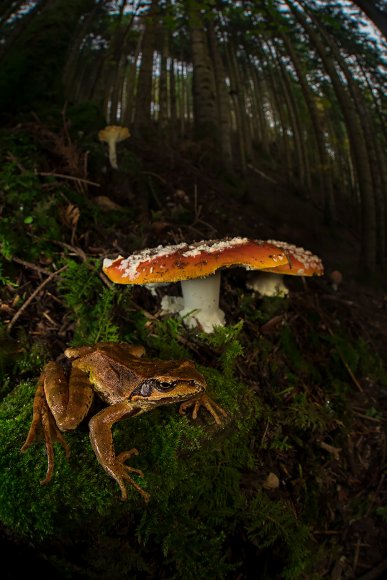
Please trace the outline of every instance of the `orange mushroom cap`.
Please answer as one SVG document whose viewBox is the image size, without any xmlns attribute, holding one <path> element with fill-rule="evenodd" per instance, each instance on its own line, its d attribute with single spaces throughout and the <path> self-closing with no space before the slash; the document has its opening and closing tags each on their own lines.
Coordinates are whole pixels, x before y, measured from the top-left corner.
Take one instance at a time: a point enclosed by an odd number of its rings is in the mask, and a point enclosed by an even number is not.
<svg viewBox="0 0 387 580">
<path fill-rule="evenodd" d="M 287 257 L 287 261 L 285 264 L 281 263 L 274 267 L 264 268 L 264 271 L 279 274 L 302 276 L 320 276 L 324 274 L 324 268 L 321 259 L 309 251 L 286 242 L 271 240 L 267 242 L 273 244 L 284 252 Z"/>
<path fill-rule="evenodd" d="M 199 241 L 191 244 L 183 243 L 164 247 L 160 246 L 152 249 L 146 249 L 133 254 L 127 258 L 119 257 L 114 260 L 105 259 L 103 265 L 103 271 L 114 283 L 129 284 L 145 284 L 161 282 L 173 282 L 209 276 L 221 268 L 233 266 L 242 266 L 248 269 L 263 269 L 274 268 L 288 263 L 288 258 L 283 250 L 272 243 L 244 238 L 237 237 L 220 240 Z"/>
</svg>

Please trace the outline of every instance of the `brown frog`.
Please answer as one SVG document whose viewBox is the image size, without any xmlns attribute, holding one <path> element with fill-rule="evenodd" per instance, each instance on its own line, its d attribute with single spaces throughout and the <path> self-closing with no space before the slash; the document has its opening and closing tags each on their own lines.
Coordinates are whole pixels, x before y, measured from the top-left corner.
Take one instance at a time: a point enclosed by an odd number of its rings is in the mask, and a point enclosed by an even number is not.
<svg viewBox="0 0 387 580">
<path fill-rule="evenodd" d="M 38 382 L 33 404 L 33 418 L 29 432 L 21 451 L 25 452 L 35 440 L 38 428 L 42 428 L 47 452 L 48 464 L 46 476 L 40 483 L 45 484 L 51 480 L 54 468 L 54 457 L 53 442 L 60 442 L 69 457 L 69 448 L 61 432 L 75 429 L 87 415 L 96 394 L 108 405 L 91 418 L 89 422 L 91 443 L 99 463 L 120 486 L 122 501 L 127 499 L 126 482 L 130 483 L 147 502 L 150 496 L 132 479 L 130 472 L 143 476 L 142 471 L 126 465 L 125 461 L 139 452 L 134 448 L 116 455 L 113 444 L 112 426 L 121 419 L 141 414 L 161 405 L 181 402 L 179 411 L 182 415 L 188 407 L 193 407 L 192 418 L 196 418 L 200 406 L 204 406 L 213 417 L 217 424 L 221 423 L 220 415 L 226 416 L 225 411 L 205 394 L 206 382 L 190 360 L 163 360 L 142 358 L 145 348 L 124 343 L 101 343 L 90 346 L 67 348 L 64 354 L 72 362 L 68 377 L 60 364 L 52 361 L 45 365 Z"/>
</svg>

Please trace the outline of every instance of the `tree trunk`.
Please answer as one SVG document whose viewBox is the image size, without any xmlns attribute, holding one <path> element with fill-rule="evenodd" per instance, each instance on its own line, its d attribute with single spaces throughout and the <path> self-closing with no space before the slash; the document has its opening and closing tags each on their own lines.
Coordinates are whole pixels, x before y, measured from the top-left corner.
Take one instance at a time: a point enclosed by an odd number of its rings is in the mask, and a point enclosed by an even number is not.
<svg viewBox="0 0 387 580">
<path fill-rule="evenodd" d="M 295 153 L 295 160 L 297 168 L 297 177 L 298 187 L 303 191 L 307 190 L 310 196 L 310 177 L 309 164 L 304 145 L 304 138 L 297 104 L 293 94 L 293 88 L 287 71 L 282 61 L 281 56 L 278 52 L 278 48 L 272 40 L 274 46 L 274 50 L 270 44 L 267 46 L 272 53 L 273 62 L 276 62 L 280 73 L 280 78 L 281 92 L 284 96 L 288 112 L 289 123 L 292 129 Z M 273 53 L 275 49 L 275 55 Z"/>
<path fill-rule="evenodd" d="M 135 116 L 134 123 L 135 133 L 144 135 L 144 132 L 150 133 L 151 129 L 151 117 L 153 60 L 154 50 L 154 41 L 156 26 L 156 13 L 158 6 L 158 0 L 152 0 L 151 6 L 149 11 L 145 17 L 145 27 L 142 44 L 141 61 L 136 95 L 135 100 Z"/>
<path fill-rule="evenodd" d="M 230 169 L 232 160 L 231 131 L 230 108 L 230 100 L 225 80 L 226 76 L 224 65 L 218 44 L 218 41 L 212 20 L 208 26 L 208 34 L 214 72 L 216 94 L 219 125 L 219 129 L 218 142 L 219 142 L 221 158 L 224 166 Z"/>
<path fill-rule="evenodd" d="M 324 130 L 315 103 L 314 97 L 302 69 L 302 65 L 290 39 L 283 31 L 279 33 L 285 45 L 288 54 L 291 60 L 299 82 L 309 113 L 319 157 L 319 164 L 318 175 L 321 176 L 321 188 L 323 199 L 324 212 L 328 223 L 335 219 L 335 206 L 333 192 L 333 187 L 330 169 L 330 165 L 326 150 L 326 146 L 324 138 Z"/>
<path fill-rule="evenodd" d="M 126 126 L 130 126 L 133 122 L 133 106 L 135 93 L 136 83 L 137 66 L 143 40 L 144 31 L 142 30 L 139 34 L 134 54 L 130 63 L 127 69 L 127 73 L 125 81 L 125 92 L 122 104 L 123 110 L 123 124 Z"/>
<path fill-rule="evenodd" d="M 173 145 L 176 141 L 177 135 L 177 109 L 176 86 L 175 62 L 173 58 L 170 58 L 169 74 L 170 84 L 170 140 Z"/>
<path fill-rule="evenodd" d="M 252 82 L 251 93 L 253 115 L 256 123 L 256 137 L 259 142 L 260 148 L 265 155 L 269 155 L 269 144 L 267 120 L 264 111 L 264 90 L 262 86 L 263 83 L 259 77 L 257 68 L 251 61 L 248 54 L 246 54 L 249 64 L 249 74 Z"/>
<path fill-rule="evenodd" d="M 216 99 L 214 81 L 214 75 L 207 42 L 206 28 L 200 13 L 200 4 L 192 0 L 186 0 L 185 4 L 188 13 L 193 69 L 193 84 L 192 89 L 194 118 L 195 136 L 198 140 L 208 138 L 216 142 L 217 132 Z"/>
<path fill-rule="evenodd" d="M 164 138 L 168 137 L 168 126 L 169 122 L 168 107 L 169 102 L 168 95 L 168 68 L 169 46 L 169 33 L 166 27 L 163 27 L 162 33 L 160 69 L 159 86 L 159 116 L 158 114 L 159 129 L 161 134 Z"/>
<path fill-rule="evenodd" d="M 91 11 L 87 15 L 82 23 L 78 28 L 78 32 L 71 45 L 69 50 L 63 74 L 63 81 L 65 88 L 66 97 L 72 99 L 74 91 L 73 85 L 77 84 L 82 54 L 81 47 L 83 42 L 95 19 L 103 6 L 103 0 L 99 0 Z"/>
</svg>

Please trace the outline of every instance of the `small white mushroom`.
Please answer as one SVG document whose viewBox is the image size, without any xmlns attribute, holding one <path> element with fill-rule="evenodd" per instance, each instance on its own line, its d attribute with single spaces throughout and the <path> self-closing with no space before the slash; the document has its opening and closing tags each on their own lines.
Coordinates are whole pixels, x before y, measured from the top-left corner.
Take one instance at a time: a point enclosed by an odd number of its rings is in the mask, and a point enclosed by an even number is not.
<svg viewBox="0 0 387 580">
<path fill-rule="evenodd" d="M 118 169 L 116 149 L 116 144 L 130 137 L 130 133 L 127 127 L 118 126 L 114 125 L 108 125 L 103 129 L 99 131 L 98 136 L 100 141 L 107 142 L 108 145 L 109 159 L 111 167 L 115 169 Z"/>
<path fill-rule="evenodd" d="M 343 276 L 341 272 L 337 270 L 333 270 L 329 275 L 330 280 L 331 282 L 331 286 L 334 291 L 337 291 L 343 281 Z"/>
<path fill-rule="evenodd" d="M 263 272 L 257 272 L 247 277 L 246 287 L 250 290 L 259 294 L 262 296 L 273 297 L 283 297 L 288 296 L 289 290 L 284 283 L 283 279 L 283 275 Z"/>
</svg>

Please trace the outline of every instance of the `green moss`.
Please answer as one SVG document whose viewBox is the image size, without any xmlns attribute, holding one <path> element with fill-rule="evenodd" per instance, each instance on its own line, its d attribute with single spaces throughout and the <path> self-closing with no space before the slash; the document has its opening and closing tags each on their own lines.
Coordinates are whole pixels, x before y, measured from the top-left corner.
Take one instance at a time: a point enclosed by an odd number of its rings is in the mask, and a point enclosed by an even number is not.
<svg viewBox="0 0 387 580">
<path fill-rule="evenodd" d="M 250 502 L 246 511 L 246 526 L 248 535 L 260 551 L 271 549 L 274 554 L 278 554 L 281 561 L 286 560 L 286 564 L 281 573 L 281 579 L 296 580 L 302 577 L 302 574 L 310 563 L 312 555 L 309 529 L 297 519 L 290 504 L 283 500 L 272 500 L 263 492 L 258 492 Z M 271 569 L 266 566 L 260 573 L 260 578 L 274 578 L 278 572 L 275 558 L 272 558 Z"/>
<path fill-rule="evenodd" d="M 75 323 L 75 329 L 72 345 L 89 344 L 104 341 L 114 342 L 119 340 L 118 326 L 113 323 L 111 314 L 116 291 L 114 287 L 106 289 L 98 275 L 100 268 L 100 260 L 79 263 L 70 259 L 66 260 L 67 269 L 62 273 L 58 283 L 59 291 Z"/>
<path fill-rule="evenodd" d="M 250 293 L 241 293 L 239 306 L 240 310 L 249 320 L 263 324 L 271 319 L 275 316 L 286 311 L 289 305 L 289 301 L 285 298 L 276 296 L 270 297 L 262 297 L 252 292 Z"/>
</svg>

